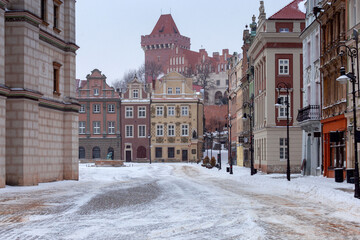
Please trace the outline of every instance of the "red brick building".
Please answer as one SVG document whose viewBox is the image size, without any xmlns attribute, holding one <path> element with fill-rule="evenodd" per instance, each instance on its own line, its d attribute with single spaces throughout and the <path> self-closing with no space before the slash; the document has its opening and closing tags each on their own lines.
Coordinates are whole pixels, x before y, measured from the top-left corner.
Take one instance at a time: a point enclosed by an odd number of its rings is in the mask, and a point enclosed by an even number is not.
<svg viewBox="0 0 360 240">
<path fill-rule="evenodd" d="M 121 102 L 121 126 L 122 142 L 121 149 L 123 149 L 121 159 L 122 159 L 128 162 L 132 161 L 141 162 L 145 162 L 149 161 L 150 157 L 149 139 L 150 133 L 150 94 L 145 91 L 145 87 L 143 83 L 139 82 L 136 77 L 129 84 L 126 92 L 122 93 Z"/>
<path fill-rule="evenodd" d="M 79 118 L 79 159 L 106 159 L 108 154 L 111 152 L 111 158 L 115 160 L 121 160 L 121 153 L 120 114 L 120 97 L 118 92 L 106 83 L 106 76 L 97 69 L 95 69 L 87 76 L 87 80 L 80 81 L 80 85 L 78 91 L 77 90 L 79 103 L 81 104 Z"/>
<path fill-rule="evenodd" d="M 164 74 L 175 71 L 189 77 L 197 73 L 206 67 L 210 70 L 210 75 L 207 81 L 206 102 L 208 105 L 217 104 L 221 104 L 221 98 L 223 97 L 227 87 L 227 75 L 226 71 L 227 67 L 227 59 L 231 56 L 228 49 L 222 49 L 222 56 L 217 52 L 213 53 L 212 57 L 208 55 L 207 51 L 205 49 L 201 49 L 197 52 L 190 50 L 190 38 L 181 35 L 170 13 L 165 15 L 161 15 L 150 35 L 141 36 L 141 46 L 145 53 L 145 62 L 154 62 L 160 64 L 162 67 Z M 155 81 L 155 79 L 148 78 L 147 82 Z"/>
</svg>

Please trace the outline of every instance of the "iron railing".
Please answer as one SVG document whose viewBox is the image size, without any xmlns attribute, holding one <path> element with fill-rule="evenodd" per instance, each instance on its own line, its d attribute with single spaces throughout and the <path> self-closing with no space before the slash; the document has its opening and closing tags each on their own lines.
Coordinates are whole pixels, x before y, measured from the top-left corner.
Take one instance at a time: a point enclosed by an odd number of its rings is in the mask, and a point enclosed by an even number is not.
<svg viewBox="0 0 360 240">
<path fill-rule="evenodd" d="M 298 110 L 298 114 L 297 119 L 298 122 L 302 122 L 306 120 L 320 120 L 320 106 L 318 105 L 308 105 L 308 106 Z"/>
</svg>

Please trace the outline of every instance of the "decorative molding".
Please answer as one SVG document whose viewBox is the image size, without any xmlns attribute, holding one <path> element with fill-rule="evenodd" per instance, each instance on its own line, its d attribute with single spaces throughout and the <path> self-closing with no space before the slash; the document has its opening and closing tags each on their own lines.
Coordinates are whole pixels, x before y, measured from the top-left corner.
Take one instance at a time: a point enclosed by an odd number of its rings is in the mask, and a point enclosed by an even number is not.
<svg viewBox="0 0 360 240">
<path fill-rule="evenodd" d="M 5 21 L 8 22 L 25 22 L 36 27 L 39 27 L 40 23 L 42 23 L 42 19 L 39 18 L 39 17 L 28 11 L 6 11 L 5 14 Z"/>
<path fill-rule="evenodd" d="M 6 0 L 0 0 L 0 9 L 5 10 L 6 6 L 8 3 L 8 1 Z"/>
<path fill-rule="evenodd" d="M 71 42 L 66 43 L 66 42 L 47 32 L 41 29 L 40 30 L 39 35 L 39 39 L 61 50 L 65 52 L 70 52 L 74 53 L 80 48 L 74 43 L 69 43 Z"/>
</svg>

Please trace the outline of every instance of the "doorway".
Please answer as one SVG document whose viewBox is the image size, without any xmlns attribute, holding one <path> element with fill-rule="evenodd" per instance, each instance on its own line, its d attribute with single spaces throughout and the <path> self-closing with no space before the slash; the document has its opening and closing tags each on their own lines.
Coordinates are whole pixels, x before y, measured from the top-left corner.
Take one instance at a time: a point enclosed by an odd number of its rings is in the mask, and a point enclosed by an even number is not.
<svg viewBox="0 0 360 240">
<path fill-rule="evenodd" d="M 182 161 L 188 161 L 188 150 L 182 150 Z"/>
<path fill-rule="evenodd" d="M 131 152 L 132 151 L 126 150 L 126 162 L 131 162 Z"/>
</svg>

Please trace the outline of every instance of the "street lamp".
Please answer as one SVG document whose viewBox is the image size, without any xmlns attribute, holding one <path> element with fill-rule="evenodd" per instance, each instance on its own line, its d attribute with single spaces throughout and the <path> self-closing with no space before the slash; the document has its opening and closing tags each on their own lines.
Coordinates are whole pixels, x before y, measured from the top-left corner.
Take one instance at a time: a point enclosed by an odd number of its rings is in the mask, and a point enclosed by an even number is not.
<svg viewBox="0 0 360 240">
<path fill-rule="evenodd" d="M 212 159 L 212 155 L 213 141 L 213 134 L 211 131 L 210 136 L 211 150 L 211 158 L 209 159 Z"/>
<path fill-rule="evenodd" d="M 221 124 L 219 121 L 218 126 L 218 130 L 217 128 L 218 132 L 218 139 L 220 147 L 218 161 L 219 167 L 219 171 L 221 168 L 221 150 L 222 146 L 221 143 L 220 128 Z"/>
<path fill-rule="evenodd" d="M 289 117 L 289 110 L 290 106 L 289 95 L 290 86 L 286 83 L 284 82 L 280 82 L 277 84 L 277 88 L 280 94 L 281 89 L 285 89 L 286 91 L 287 97 L 285 101 L 280 97 L 278 97 L 277 102 L 275 105 L 277 107 L 284 107 L 284 104 L 286 107 L 287 127 L 287 180 L 290 181 L 290 150 L 289 145 L 290 141 L 289 136 L 289 124 L 290 126 Z"/>
<path fill-rule="evenodd" d="M 353 103 L 353 118 L 354 140 L 354 154 L 355 160 L 354 179 L 355 183 L 354 198 L 360 198 L 359 178 L 358 157 L 357 149 L 358 137 L 360 133 L 357 129 L 356 102 L 356 92 L 355 88 L 356 86 L 356 82 L 360 83 L 359 82 L 359 77 L 354 75 L 354 59 L 356 59 L 357 65 L 357 72 L 359 76 L 358 51 L 358 31 L 354 29 L 353 32 L 353 38 L 355 41 L 357 47 L 349 47 L 343 44 L 338 47 L 338 55 L 342 56 L 346 54 L 350 56 L 351 62 L 351 72 L 345 74 L 345 68 L 342 66 L 340 69 L 340 76 L 336 80 L 342 84 L 346 84 L 348 80 L 352 83 L 352 87 Z M 344 50 L 339 51 L 341 47 L 345 48 L 345 52 Z"/>
<path fill-rule="evenodd" d="M 151 135 L 149 132 L 148 136 L 149 142 L 149 161 L 151 165 Z"/>
<path fill-rule="evenodd" d="M 251 103 L 247 102 L 244 102 L 243 104 L 243 108 L 249 108 L 250 112 L 249 114 L 244 113 L 242 119 L 245 120 L 249 119 L 250 121 L 250 151 L 251 157 L 250 155 L 251 161 L 251 175 L 257 174 L 256 173 L 256 171 L 254 167 L 254 161 L 253 138 L 253 112 L 254 108 L 253 103 L 253 97 L 250 99 L 252 100 Z"/>
</svg>

